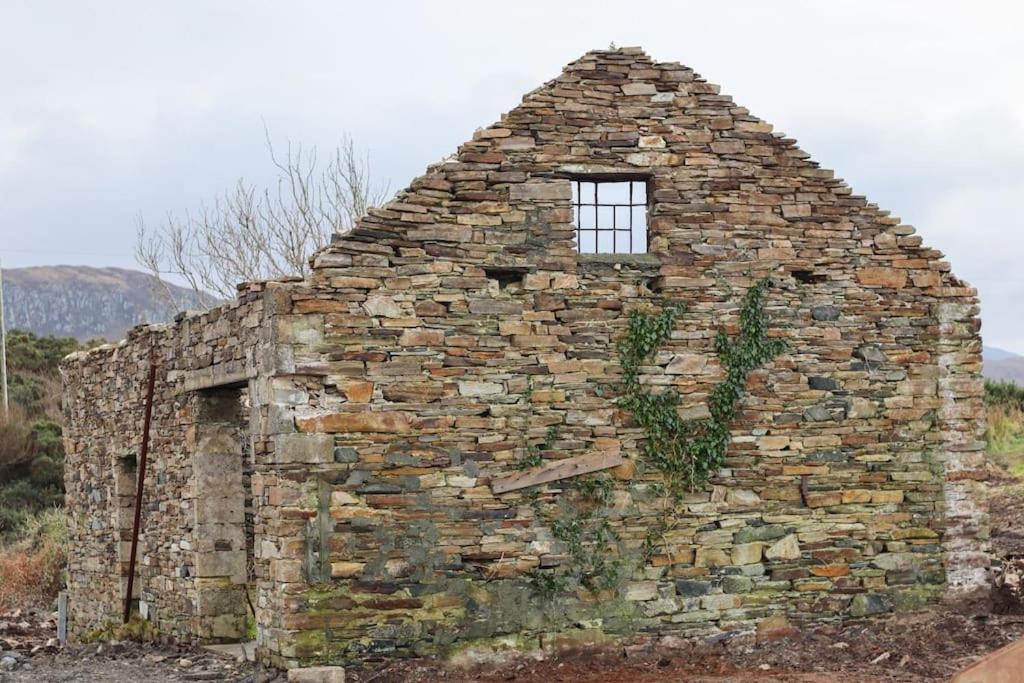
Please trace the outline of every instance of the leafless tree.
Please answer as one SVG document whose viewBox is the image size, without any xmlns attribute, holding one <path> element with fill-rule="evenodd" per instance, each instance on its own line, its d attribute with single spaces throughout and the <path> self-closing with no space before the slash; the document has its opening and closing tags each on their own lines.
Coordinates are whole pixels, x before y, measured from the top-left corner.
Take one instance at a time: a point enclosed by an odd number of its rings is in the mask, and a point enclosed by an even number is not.
<svg viewBox="0 0 1024 683">
<path fill-rule="evenodd" d="M 194 214 L 168 215 L 165 222 L 153 227 L 138 219 L 135 260 L 156 278 L 159 297 L 171 312 L 195 305 L 206 307 L 233 296 L 239 282 L 307 274 L 309 255 L 327 244 L 332 234 L 348 231 L 369 208 L 381 204 L 389 195 L 389 185 L 374 180 L 368 155 L 358 153 L 350 136 L 346 135 L 322 165 L 315 149 L 307 150 L 289 143 L 283 156 L 276 152 L 268 134 L 266 145 L 277 173 L 273 185 L 261 189 L 240 179 L 234 187 Z M 186 284 L 188 295 L 171 285 L 168 276 Z"/>
</svg>

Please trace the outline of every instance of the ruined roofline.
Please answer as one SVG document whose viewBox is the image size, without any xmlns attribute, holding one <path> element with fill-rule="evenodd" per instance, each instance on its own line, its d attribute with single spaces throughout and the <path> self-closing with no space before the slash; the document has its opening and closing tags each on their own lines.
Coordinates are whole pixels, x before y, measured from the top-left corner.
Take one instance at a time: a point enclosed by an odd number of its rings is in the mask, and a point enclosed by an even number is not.
<svg viewBox="0 0 1024 683">
<path fill-rule="evenodd" d="M 129 329 L 122 339 L 108 342 L 94 347 L 73 352 L 60 359 L 61 366 L 90 362 L 98 357 L 107 355 L 135 343 L 141 338 L 147 335 L 155 336 L 166 334 L 178 328 L 183 324 L 199 321 L 204 317 L 214 313 L 222 313 L 249 302 L 254 298 L 262 296 L 267 289 L 279 285 L 290 285 L 304 282 L 304 278 L 297 276 L 283 276 L 283 277 L 241 282 L 236 286 L 237 292 L 235 296 L 218 304 L 205 309 L 189 309 L 178 312 L 170 322 L 160 323 L 142 323 Z"/>
<path fill-rule="evenodd" d="M 679 83 L 691 83 L 696 86 L 694 95 L 699 98 L 713 98 L 718 105 L 725 101 L 743 121 L 756 126 L 763 126 L 772 143 L 786 148 L 788 157 L 792 158 L 794 168 L 814 169 L 816 179 L 828 185 L 830 191 L 846 203 L 859 208 L 867 215 L 873 216 L 877 224 L 884 227 L 884 232 L 894 233 L 898 241 L 916 235 L 917 229 L 869 200 L 866 195 L 854 193 L 850 185 L 832 169 L 824 168 L 799 146 L 797 139 L 775 130 L 772 124 L 752 114 L 749 109 L 738 104 L 716 84 L 710 82 L 692 68 L 679 62 L 656 62 L 639 45 L 613 49 L 597 49 L 589 51 L 564 66 L 559 74 L 523 96 L 520 103 L 500 116 L 494 123 L 476 130 L 471 138 L 459 146 L 456 152 L 443 160 L 430 164 L 421 175 L 415 177 L 389 201 L 380 207 L 373 207 L 347 232 L 333 235 L 330 243 L 314 254 L 313 258 L 354 243 L 370 244 L 384 235 L 400 237 L 393 216 L 409 205 L 408 199 L 414 198 L 420 188 L 436 178 L 465 165 L 464 155 L 472 152 L 474 145 L 486 138 L 487 132 L 505 128 L 513 115 L 522 113 L 532 105 L 545 103 L 558 91 L 561 98 L 567 97 L 562 86 L 575 84 L 587 79 L 587 75 L 606 72 L 613 68 L 639 63 L 659 72 L 679 72 Z M 949 286 L 974 288 L 947 269 L 942 275 L 951 278 Z M 928 257 L 941 262 L 945 257 L 940 250 L 921 245 L 932 253 Z M 644 79 L 604 78 L 608 86 Z M 688 115 L 686 105 L 675 105 L 680 114 Z M 409 230 L 409 224 L 404 224 L 401 231 Z M 618 98 L 631 97 L 620 92 Z"/>
</svg>

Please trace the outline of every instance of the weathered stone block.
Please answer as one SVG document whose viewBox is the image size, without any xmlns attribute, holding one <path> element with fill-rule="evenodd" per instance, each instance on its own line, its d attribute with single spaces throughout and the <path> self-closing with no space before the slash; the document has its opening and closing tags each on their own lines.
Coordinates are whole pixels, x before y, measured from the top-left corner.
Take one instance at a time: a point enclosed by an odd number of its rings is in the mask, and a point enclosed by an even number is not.
<svg viewBox="0 0 1024 683">
<path fill-rule="evenodd" d="M 530 182 L 515 184 L 510 187 L 510 199 L 514 202 L 547 201 L 567 200 L 571 199 L 571 186 L 568 180 L 536 180 Z"/>
<path fill-rule="evenodd" d="M 907 273 L 903 270 L 881 267 L 866 267 L 857 271 L 857 279 L 860 284 L 870 287 L 882 287 L 899 289 L 905 287 L 907 279 Z"/>
<path fill-rule="evenodd" d="M 876 403 L 868 399 L 853 397 L 848 400 L 846 414 L 849 419 L 869 419 L 875 417 L 878 412 L 878 407 Z"/>
<path fill-rule="evenodd" d="M 654 85 L 650 83 L 637 82 L 623 84 L 621 87 L 623 94 L 628 96 L 639 95 L 654 95 L 657 91 Z"/>
<path fill-rule="evenodd" d="M 830 378 L 813 376 L 808 378 L 808 385 L 812 390 L 829 391 L 836 391 L 841 387 L 836 380 Z"/>
<path fill-rule="evenodd" d="M 397 318 L 403 316 L 403 309 L 393 298 L 382 295 L 369 296 L 363 304 L 363 307 L 368 315 L 389 318 Z"/>
<path fill-rule="evenodd" d="M 353 562 L 331 562 L 331 578 L 348 578 L 361 574 L 365 566 L 365 563 Z"/>
<path fill-rule="evenodd" d="M 246 614 L 220 614 L 213 617 L 211 621 L 211 637 L 219 639 L 237 639 L 245 637 L 246 633 Z"/>
<path fill-rule="evenodd" d="M 241 524 L 244 520 L 244 500 L 240 489 L 236 495 L 217 495 L 226 489 L 217 489 L 213 491 L 202 492 L 195 502 L 195 525 L 205 524 L 210 525 L 230 525 Z"/>
<path fill-rule="evenodd" d="M 812 318 L 817 321 L 834 321 L 839 319 L 840 315 L 840 311 L 838 307 L 827 305 L 823 305 L 821 306 L 815 306 L 811 308 Z"/>
<path fill-rule="evenodd" d="M 891 611 L 892 605 L 889 599 L 884 596 L 872 593 L 854 595 L 850 608 L 850 615 L 856 617 L 862 617 L 874 614 L 878 614 Z"/>
<path fill-rule="evenodd" d="M 234 583 L 244 583 L 246 575 L 246 554 L 244 550 L 234 551 L 213 551 L 196 553 L 195 575 L 199 577 L 230 577 Z"/>
<path fill-rule="evenodd" d="M 742 565 L 755 564 L 760 562 L 762 557 L 763 543 L 751 543 L 739 544 L 732 547 L 730 558 L 730 563 L 734 565 Z"/>
<path fill-rule="evenodd" d="M 351 432 L 388 433 L 408 433 L 412 427 L 410 419 L 406 413 L 390 411 L 387 412 L 352 412 L 330 413 L 307 417 L 296 418 L 296 424 L 300 431 L 307 432 L 345 433 Z"/>
<path fill-rule="evenodd" d="M 438 346 L 443 344 L 444 334 L 443 330 L 416 329 L 414 330 L 405 330 L 402 334 L 399 340 L 399 344 L 406 347 L 425 346 Z"/>
<path fill-rule="evenodd" d="M 752 579 L 746 576 L 734 575 L 730 575 L 722 578 L 722 590 L 726 593 L 747 593 L 751 591 L 753 584 Z"/>
<path fill-rule="evenodd" d="M 733 609 L 739 607 L 742 603 L 742 597 L 732 594 L 720 594 L 718 595 L 707 595 L 701 598 L 701 608 L 707 610 L 720 610 Z"/>
<path fill-rule="evenodd" d="M 241 492 L 243 479 L 242 472 L 243 460 L 240 452 L 234 454 L 230 453 L 203 450 L 200 445 L 192 458 L 192 462 L 197 490 L 202 493 L 214 491 L 220 493 L 227 489 L 233 489 Z"/>
<path fill-rule="evenodd" d="M 725 566 L 730 564 L 730 554 L 721 548 L 698 547 L 696 551 L 695 561 L 695 565 L 699 567 Z"/>
<path fill-rule="evenodd" d="M 799 545 L 796 534 L 789 534 L 766 548 L 765 551 L 765 559 L 773 561 L 780 560 L 795 560 L 799 559 L 801 554 Z"/>
<path fill-rule="evenodd" d="M 905 495 L 903 490 L 876 490 L 871 492 L 871 502 L 875 504 L 895 504 L 902 503 Z"/>
<path fill-rule="evenodd" d="M 658 597 L 658 583 L 654 581 L 645 581 L 643 582 L 633 582 L 627 585 L 625 595 L 625 599 L 631 601 L 643 601 L 652 600 Z"/>
<path fill-rule="evenodd" d="M 288 670 L 288 683 L 345 683 L 345 671 L 343 667 L 339 666 L 319 666 L 294 669 Z"/>
<path fill-rule="evenodd" d="M 681 596 L 690 597 L 694 597 L 704 595 L 710 592 L 713 586 L 710 582 L 697 580 L 677 579 L 675 583 L 677 593 Z"/>
<path fill-rule="evenodd" d="M 358 381 L 344 382 L 339 388 L 349 402 L 356 403 L 368 403 L 372 397 L 375 385 L 371 382 Z"/>
<path fill-rule="evenodd" d="M 459 381 L 458 386 L 460 395 L 464 396 L 473 397 L 491 396 L 505 393 L 504 386 L 499 383 L 476 381 Z"/>
<path fill-rule="evenodd" d="M 238 614 L 245 615 L 248 608 L 244 592 L 244 586 L 232 582 L 229 577 L 217 577 L 213 578 L 196 578 L 196 605 L 197 613 L 201 616 L 214 616 L 222 614 Z"/>
<path fill-rule="evenodd" d="M 282 434 L 274 436 L 274 448 L 275 460 L 280 463 L 327 463 L 334 462 L 334 436 L 329 434 L 294 433 L 296 434 Z"/>
<path fill-rule="evenodd" d="M 887 362 L 888 359 L 884 352 L 875 345 L 864 345 L 857 348 L 854 353 L 855 357 L 871 363 L 881 364 Z"/>
<path fill-rule="evenodd" d="M 756 541 L 767 541 L 780 538 L 785 535 L 785 527 L 775 524 L 768 524 L 759 526 L 748 526 L 741 529 L 735 533 L 733 539 L 736 544 L 744 544 Z"/>
<path fill-rule="evenodd" d="M 668 365 L 665 369 L 666 374 L 692 375 L 702 373 L 707 365 L 708 360 L 707 357 L 699 355 L 677 355 Z"/>
</svg>

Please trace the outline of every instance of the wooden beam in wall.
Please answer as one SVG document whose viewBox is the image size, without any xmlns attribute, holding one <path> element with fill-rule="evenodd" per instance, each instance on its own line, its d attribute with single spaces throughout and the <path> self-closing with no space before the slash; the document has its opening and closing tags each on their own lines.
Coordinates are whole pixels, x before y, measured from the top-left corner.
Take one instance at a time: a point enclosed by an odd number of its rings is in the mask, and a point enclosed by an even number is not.
<svg viewBox="0 0 1024 683">
<path fill-rule="evenodd" d="M 622 454 L 609 452 L 577 456 L 551 462 L 517 473 L 494 477 L 491 482 L 492 493 L 499 494 L 541 484 L 615 467 L 624 463 Z"/>
</svg>

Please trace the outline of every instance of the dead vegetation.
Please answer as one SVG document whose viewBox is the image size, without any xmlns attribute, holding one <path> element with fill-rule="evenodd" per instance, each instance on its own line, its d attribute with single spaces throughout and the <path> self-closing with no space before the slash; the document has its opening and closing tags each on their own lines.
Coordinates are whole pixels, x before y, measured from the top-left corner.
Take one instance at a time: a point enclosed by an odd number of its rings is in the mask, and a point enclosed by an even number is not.
<svg viewBox="0 0 1024 683">
<path fill-rule="evenodd" d="M 23 609 L 40 605 L 50 606 L 63 585 L 63 574 L 67 559 L 66 550 L 66 523 L 63 510 L 55 508 L 29 518 L 22 534 L 17 540 L 6 545 L 0 545 L 0 611 Z"/>
</svg>

